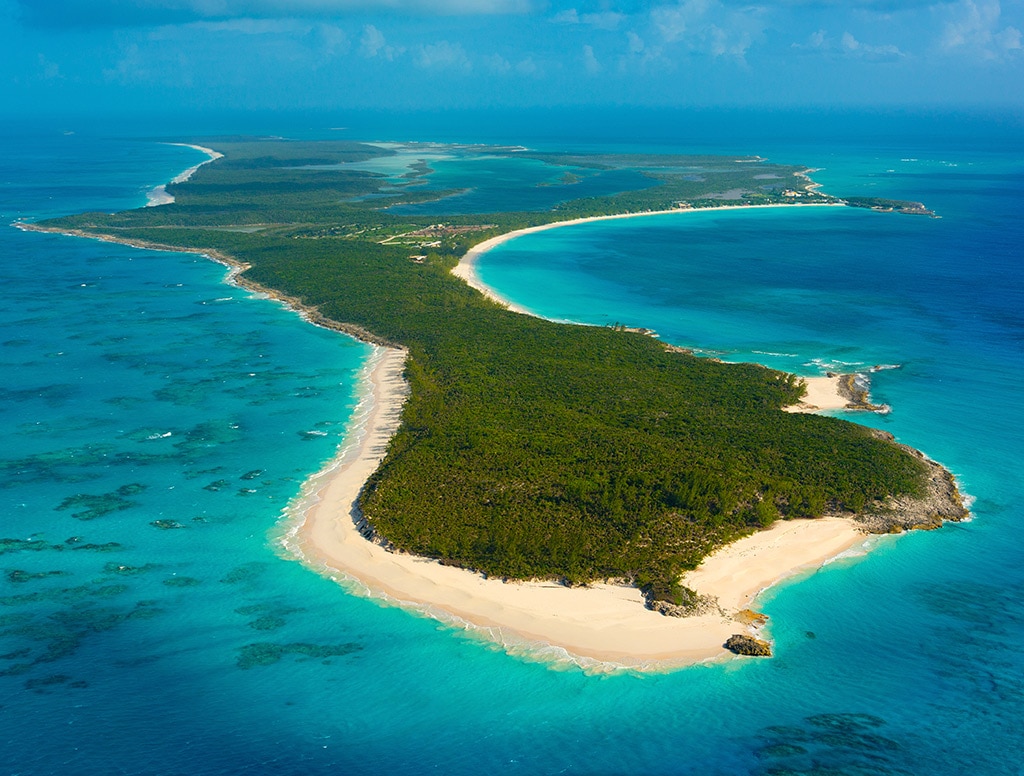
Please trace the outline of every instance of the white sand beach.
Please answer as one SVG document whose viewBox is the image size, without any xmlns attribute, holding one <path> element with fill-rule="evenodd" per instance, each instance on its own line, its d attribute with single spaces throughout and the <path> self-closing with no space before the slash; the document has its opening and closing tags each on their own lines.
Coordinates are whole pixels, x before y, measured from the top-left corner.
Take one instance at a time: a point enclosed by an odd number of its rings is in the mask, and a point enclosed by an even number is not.
<svg viewBox="0 0 1024 776">
<path fill-rule="evenodd" d="M 390 551 L 364 537 L 356 526 L 358 494 L 385 456 L 390 439 L 398 429 L 408 388 L 403 378 L 406 351 L 378 346 L 363 379 L 365 394 L 346 438 L 352 440 L 327 467 L 309 480 L 291 510 L 293 517 L 282 543 L 287 550 L 313 568 L 340 581 L 352 590 L 433 618 L 497 644 L 510 652 L 551 661 L 571 662 L 593 671 L 629 669 L 660 671 L 729 656 L 722 645 L 731 634 L 750 632 L 750 626 L 733 618 L 738 611 L 748 608 L 761 591 L 795 574 L 814 569 L 847 550 L 869 540 L 852 521 L 838 518 L 784 521 L 720 549 L 682 580 L 699 594 L 716 598 L 722 613 L 683 618 L 668 617 L 646 609 L 639 590 L 622 584 L 594 584 L 584 588 L 569 588 L 554 582 L 503 582 L 424 558 Z M 228 282 L 237 282 L 238 265 L 231 259 L 212 252 L 202 253 L 233 268 Z M 70 231 L 78 236 L 134 244 L 119 238 Z M 474 249 L 474 255 L 511 237 L 504 235 Z M 309 317 L 298 301 L 270 294 Z M 25 230 L 52 231 L 29 224 L 17 224 Z M 143 247 L 161 249 L 159 245 L 139 244 Z"/>
<path fill-rule="evenodd" d="M 806 393 L 802 401 L 798 404 L 785 407 L 786 412 L 813 412 L 845 409 L 850 401 L 840 390 L 842 375 L 831 376 L 815 376 L 802 378 L 806 384 Z"/>
<path fill-rule="evenodd" d="M 203 165 L 223 157 L 223 154 L 199 145 L 180 143 L 167 143 L 171 145 L 193 148 L 208 155 L 208 159 L 186 170 L 173 178 L 171 184 L 186 182 Z M 166 189 L 167 184 L 161 184 L 147 193 L 147 200 L 146 207 L 152 207 L 169 204 L 175 201 L 173 195 L 169 194 Z"/>
<path fill-rule="evenodd" d="M 386 455 L 388 442 L 401 423 L 401 409 L 409 391 L 402 377 L 406 352 L 378 347 L 367 376 L 368 393 L 349 437 L 360 440 L 309 482 L 294 511 L 296 521 L 284 544 L 311 566 L 338 579 L 354 591 L 415 611 L 499 644 L 510 652 L 573 662 L 595 671 L 625 667 L 640 670 L 663 670 L 728 656 L 723 644 L 730 635 L 753 631 L 735 615 L 751 606 L 760 592 L 784 579 L 817 568 L 833 558 L 869 540 L 853 521 L 837 517 L 779 522 L 714 552 L 699 568 L 683 576 L 683 583 L 699 594 L 717 599 L 720 612 L 685 618 L 670 617 L 648 610 L 638 589 L 629 585 L 608 583 L 572 588 L 551 581 L 505 582 L 414 555 L 392 552 L 364 537 L 358 526 L 357 498 L 364 484 Z M 483 253 L 519 235 L 591 221 L 691 212 L 683 209 L 589 218 L 553 223 L 501 235 L 477 245 L 465 255 L 452 272 L 493 300 L 515 311 L 529 314 L 485 286 L 476 275 L 475 264 Z M 839 378 L 808 378 L 808 395 L 798 411 L 843 408 L 847 402 L 838 392 Z"/>
<path fill-rule="evenodd" d="M 747 205 L 738 205 L 707 208 L 679 208 L 668 210 L 629 213 L 590 217 L 555 222 L 513 231 L 492 238 L 478 244 L 469 250 L 452 270 L 452 274 L 463 280 L 471 287 L 479 291 L 492 300 L 515 312 L 526 314 L 533 314 L 503 297 L 480 280 L 476 270 L 476 266 L 481 256 L 499 245 L 520 236 L 552 229 L 593 222 L 643 217 L 755 209 L 804 207 L 843 207 L 837 203 L 821 202 L 823 203 Z"/>
<path fill-rule="evenodd" d="M 597 584 L 584 588 L 569 588 L 553 582 L 503 582 L 417 556 L 392 552 L 364 538 L 357 527 L 355 503 L 361 488 L 385 455 L 388 441 L 397 429 L 407 390 L 402 374 L 406 356 L 402 350 L 378 348 L 366 384 L 372 386 L 353 434 L 359 441 L 311 481 L 295 509 L 297 524 L 284 543 L 314 568 L 346 581 L 353 589 L 469 630 L 514 652 L 572 661 L 596 671 L 625 666 L 641 670 L 660 670 L 724 657 L 723 643 L 731 634 L 748 632 L 748 627 L 733 619 L 735 612 L 749 607 L 759 592 L 780 580 L 817 566 L 868 539 L 851 521 L 837 518 L 780 522 L 767 531 L 758 532 L 716 552 L 683 580 L 698 593 L 717 597 L 723 613 L 685 618 L 667 617 L 646 609 L 638 589 L 618 584 Z"/>
<path fill-rule="evenodd" d="M 497 246 L 522 235 L 573 225 L 592 222 L 659 215 L 760 208 L 843 206 L 829 203 L 810 203 L 797 205 L 786 204 L 725 206 L 714 208 L 692 209 L 678 209 L 582 218 L 545 224 L 502 234 L 480 243 L 469 250 L 452 270 L 452 274 L 458 277 L 493 301 L 514 312 L 533 315 L 530 311 L 505 298 L 483 282 L 476 271 L 479 258 Z M 840 390 L 841 375 L 804 377 L 808 391 L 800 403 L 784 408 L 788 412 L 814 412 L 846 409 L 850 400 L 844 396 Z"/>
</svg>

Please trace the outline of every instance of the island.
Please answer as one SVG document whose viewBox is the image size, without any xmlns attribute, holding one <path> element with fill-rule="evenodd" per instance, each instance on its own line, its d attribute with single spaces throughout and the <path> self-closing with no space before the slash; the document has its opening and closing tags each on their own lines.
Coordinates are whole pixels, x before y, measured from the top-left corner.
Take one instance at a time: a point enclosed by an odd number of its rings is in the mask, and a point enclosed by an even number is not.
<svg viewBox="0 0 1024 776">
<path fill-rule="evenodd" d="M 730 207 L 864 206 L 820 192 L 804 168 L 748 157 L 536 153 L 521 148 L 235 138 L 192 138 L 181 141 L 208 151 L 211 161 L 166 185 L 151 207 L 116 214 L 90 213 L 21 226 L 160 249 L 197 252 L 230 266 L 232 281 L 282 300 L 310 320 L 375 345 L 368 371 L 368 410 L 360 420 L 362 441 L 306 484 L 285 541 L 312 567 L 447 622 L 471 626 L 512 651 L 563 653 L 582 663 L 664 667 L 719 656 L 728 641 L 735 652 L 765 653 L 757 634 L 765 619 L 748 608 L 758 592 L 780 578 L 863 543 L 866 535 L 932 527 L 967 516 L 952 474 L 883 432 L 815 412 L 830 395 L 872 411 L 866 392 L 844 376 L 827 377 L 848 394 L 754 364 L 722 363 L 662 342 L 645 330 L 555 323 L 514 309 L 476 281 L 472 265 L 482 252 L 517 234 L 590 220 Z M 470 185 L 445 189 L 431 186 L 429 159 L 486 157 L 543 171 L 516 209 L 488 209 Z M 374 162 L 404 155 L 409 162 L 390 175 Z"/>
<path fill-rule="evenodd" d="M 938 217 L 934 211 L 926 207 L 923 203 L 874 197 L 846 197 L 844 201 L 848 206 L 869 209 L 881 212 L 894 212 L 911 215 L 925 215 L 933 218 Z"/>
</svg>

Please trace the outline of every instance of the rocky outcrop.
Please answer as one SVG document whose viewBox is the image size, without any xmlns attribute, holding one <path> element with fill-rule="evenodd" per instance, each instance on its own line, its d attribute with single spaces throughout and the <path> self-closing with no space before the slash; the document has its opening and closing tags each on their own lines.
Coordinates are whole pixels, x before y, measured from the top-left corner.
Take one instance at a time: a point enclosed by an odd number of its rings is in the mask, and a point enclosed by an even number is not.
<svg viewBox="0 0 1024 776">
<path fill-rule="evenodd" d="M 653 598 L 649 594 L 646 602 L 647 608 L 666 616 L 677 617 L 687 617 L 705 615 L 724 615 L 716 597 L 698 594 L 688 588 L 683 589 L 678 603 Z"/>
<path fill-rule="evenodd" d="M 772 653 L 771 644 L 765 641 L 748 635 L 734 634 L 725 642 L 724 647 L 734 653 L 740 655 L 771 657 Z"/>
<path fill-rule="evenodd" d="M 889 406 L 875 404 L 870 401 L 870 383 L 865 375 L 855 374 L 837 374 L 829 372 L 827 377 L 839 377 L 837 392 L 848 401 L 845 409 L 875 412 L 886 414 L 892 410 Z"/>
<path fill-rule="evenodd" d="M 766 625 L 769 619 L 767 615 L 748 608 L 738 611 L 733 617 L 734 620 L 742 624 L 756 628 L 760 628 Z"/>
<path fill-rule="evenodd" d="M 964 506 L 953 475 L 946 469 L 917 450 L 905 445 L 899 446 L 922 461 L 928 469 L 924 495 L 920 497 L 906 496 L 888 497 L 885 501 L 855 518 L 869 533 L 899 533 L 903 531 L 917 529 L 930 530 L 938 528 L 946 521 L 958 522 L 968 518 L 970 513 Z M 875 436 L 894 442 L 894 437 L 886 432 L 875 429 Z"/>
</svg>

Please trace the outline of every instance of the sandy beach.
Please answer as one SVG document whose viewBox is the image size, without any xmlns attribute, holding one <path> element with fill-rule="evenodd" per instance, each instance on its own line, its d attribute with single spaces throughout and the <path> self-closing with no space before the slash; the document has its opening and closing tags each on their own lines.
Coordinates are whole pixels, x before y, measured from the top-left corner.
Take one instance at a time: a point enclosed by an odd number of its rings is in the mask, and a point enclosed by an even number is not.
<svg viewBox="0 0 1024 776">
<path fill-rule="evenodd" d="M 530 315 L 534 313 L 506 299 L 481 281 L 476 272 L 476 264 L 481 256 L 498 245 L 525 234 L 571 225 L 596 221 L 691 212 L 698 212 L 680 209 L 584 218 L 547 224 L 498 235 L 471 248 L 452 270 L 453 274 L 487 297 L 513 311 Z M 815 412 L 847 409 L 850 400 L 839 390 L 843 375 L 826 376 L 804 376 L 808 392 L 800 403 L 783 408 L 787 412 Z M 367 341 L 373 341 L 369 333 L 355 330 L 351 327 L 335 325 L 321 317 L 316 311 L 308 309 L 296 300 L 243 281 L 242 286 L 278 299 L 295 310 L 312 323 L 345 333 Z M 146 249 L 179 251 L 183 249 L 123 239 L 117 237 L 91 234 L 77 230 L 64 231 L 41 228 L 31 224 L 15 223 L 18 229 L 45 232 L 54 231 L 68 235 L 116 242 Z M 239 264 L 229 257 L 213 251 L 194 251 L 232 269 L 226 282 L 239 283 L 238 275 L 248 267 Z M 173 182 L 185 182 L 200 166 L 223 156 L 209 148 L 185 144 L 173 144 L 195 148 L 210 155 L 210 159 L 185 171 L 174 178 Z M 702 210 L 727 210 L 772 207 L 807 207 L 834 206 L 827 203 L 808 205 L 762 205 L 726 206 Z M 162 202 L 148 202 L 147 207 L 175 201 L 164 191 L 167 200 Z M 163 187 L 152 190 L 150 196 Z"/>
<path fill-rule="evenodd" d="M 294 520 L 283 544 L 310 566 L 339 580 L 351 590 L 414 611 L 501 645 L 507 651 L 546 660 L 571 662 L 591 670 L 664 670 L 729 656 L 722 644 L 733 634 L 757 632 L 735 615 L 753 605 L 759 593 L 784 579 L 815 569 L 844 552 L 865 544 L 869 538 L 850 520 L 834 517 L 811 520 L 781 521 L 715 552 L 697 569 L 683 576 L 683 583 L 701 595 L 717 600 L 718 612 L 683 618 L 668 617 L 647 609 L 638 588 L 608 582 L 573 589 L 551 581 L 505 582 L 410 554 L 392 552 L 362 536 L 357 500 L 363 485 L 384 458 L 390 437 L 397 431 L 408 388 L 402 377 L 406 352 L 380 346 L 367 367 L 364 394 L 348 437 L 357 441 L 347 446 L 331 464 L 309 481 L 293 510 Z M 525 315 L 530 313 L 500 297 L 477 278 L 474 264 L 487 250 L 520 235 L 584 222 L 686 212 L 676 210 L 579 219 L 543 225 L 497 236 L 472 248 L 452 272 L 497 302 Z M 797 411 L 843 408 L 847 401 L 838 391 L 839 377 L 810 377 L 807 396 Z"/>
<path fill-rule="evenodd" d="M 304 485 L 303 492 L 293 505 L 281 543 L 287 555 L 336 580 L 352 591 L 427 616 L 530 659 L 573 664 L 595 672 L 623 670 L 660 671 L 732 656 L 722 647 L 729 635 L 754 632 L 749 624 L 735 620 L 736 613 L 751 606 L 760 592 L 786 578 L 818 568 L 831 559 L 870 540 L 852 521 L 838 518 L 787 521 L 723 547 L 682 580 L 699 594 L 717 599 L 719 612 L 686 618 L 668 617 L 647 609 L 636 587 L 608 583 L 573 589 L 550 581 L 504 582 L 418 556 L 392 552 L 365 538 L 358 528 L 357 496 L 384 457 L 389 441 L 399 427 L 408 387 L 403 377 L 406 351 L 378 344 L 361 380 L 363 395 L 338 456 Z M 297 301 L 244 282 L 246 289 L 267 293 L 314 322 L 366 339 L 369 335 L 325 322 Z M 238 284 L 241 265 L 217 253 L 201 252 L 232 268 L 227 280 Z M 512 236 L 503 235 L 474 248 L 473 258 Z M 71 231 L 74 235 L 134 244 L 119 238 Z M 160 245 L 141 244 L 148 249 L 180 250 Z M 52 231 L 29 224 L 17 224 L 27 230 Z"/>
<path fill-rule="evenodd" d="M 208 155 L 208 159 L 186 170 L 173 178 L 171 184 L 181 183 L 187 181 L 203 165 L 223 157 L 223 154 L 206 147 L 192 144 L 178 143 L 167 143 L 171 145 L 193 148 Z M 173 195 L 169 194 L 166 189 L 167 184 L 161 184 L 147 193 L 147 200 L 146 207 L 151 207 L 170 204 L 175 201 Z"/>
<path fill-rule="evenodd" d="M 407 388 L 402 376 L 406 355 L 402 350 L 380 347 L 371 360 L 364 383 L 370 390 L 364 395 L 349 436 L 358 441 L 344 449 L 338 458 L 310 481 L 293 510 L 295 521 L 283 544 L 312 567 L 341 581 L 351 590 L 407 608 L 502 645 L 508 651 L 547 660 L 571 662 L 591 670 L 662 670 L 724 657 L 723 642 L 732 634 L 749 632 L 749 627 L 733 619 L 737 611 L 748 608 L 761 591 L 787 577 L 819 566 L 840 553 L 862 544 L 869 538 L 850 521 L 838 518 L 786 521 L 720 549 L 683 580 L 698 593 L 717 597 L 722 612 L 686 618 L 667 617 L 646 609 L 637 588 L 615 584 L 595 584 L 585 588 L 569 588 L 553 582 L 503 582 L 417 556 L 392 552 L 366 539 L 358 530 L 356 500 L 363 484 L 384 457 L 388 441 L 399 426 Z"/>
<path fill-rule="evenodd" d="M 523 229 L 496 236 L 478 244 L 469 250 L 452 270 L 452 274 L 461 279 L 490 299 L 512 311 L 529 315 L 533 313 L 502 296 L 482 281 L 477 273 L 477 265 L 480 257 L 497 246 L 522 235 L 578 224 L 600 221 L 660 215 L 743 209 L 785 207 L 810 207 L 837 206 L 830 203 L 725 206 L 692 210 L 680 209 L 591 217 L 551 223 Z M 790 412 L 814 412 L 846 409 L 850 401 L 840 390 L 841 375 L 804 377 L 808 390 L 802 402 L 784 409 Z"/>
<path fill-rule="evenodd" d="M 842 204 L 823 202 L 821 203 L 749 205 L 740 205 L 693 209 L 679 208 L 668 210 L 629 213 L 589 217 L 555 222 L 513 231 L 492 238 L 478 244 L 469 250 L 452 270 L 452 274 L 463 280 L 471 287 L 479 291 L 487 297 L 513 311 L 525 314 L 533 313 L 503 297 L 481 281 L 476 270 L 477 262 L 481 256 L 499 245 L 520 236 L 552 229 L 592 222 L 654 216 L 754 209 L 801 207 L 842 207 Z"/>
<path fill-rule="evenodd" d="M 846 409 L 850 401 L 840 390 L 842 375 L 816 376 L 802 378 L 806 384 L 806 393 L 801 403 L 784 408 L 788 412 L 814 412 Z"/>
</svg>

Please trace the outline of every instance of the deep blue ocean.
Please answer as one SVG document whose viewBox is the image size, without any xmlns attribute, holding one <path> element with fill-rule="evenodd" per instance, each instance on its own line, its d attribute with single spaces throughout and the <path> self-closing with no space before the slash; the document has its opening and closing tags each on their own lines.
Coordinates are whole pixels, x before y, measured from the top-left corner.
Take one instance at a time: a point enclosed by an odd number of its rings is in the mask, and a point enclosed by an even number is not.
<svg viewBox="0 0 1024 776">
<path fill-rule="evenodd" d="M 0 769 L 9 774 L 735 774 L 1024 774 L 1024 283 L 1024 123 L 1007 117 L 839 115 L 634 114 L 623 110 L 603 117 L 533 114 L 472 122 L 463 117 L 226 117 L 198 125 L 40 120 L 0 130 Z M 281 545 L 288 503 L 341 444 L 360 399 L 358 377 L 370 348 L 304 322 L 275 303 L 224 284 L 225 269 L 195 255 L 157 252 L 14 229 L 13 220 L 142 206 L 148 190 L 204 159 L 195 150 L 159 143 L 220 132 L 337 137 L 336 125 L 351 138 L 513 143 L 541 149 L 748 153 L 811 167 L 826 192 L 922 200 L 940 219 L 831 208 L 694 213 L 583 225 L 521 237 L 486 255 L 480 275 L 503 294 L 546 317 L 596 324 L 623 323 L 654 328 L 663 339 L 729 360 L 753 360 L 800 373 L 899 365 L 872 375 L 873 397 L 894 407 L 891 414 L 859 416 L 949 466 L 973 500 L 973 521 L 879 541 L 869 555 L 839 560 L 763 596 L 778 654 L 770 660 L 739 659 L 663 674 L 598 674 L 508 655 L 471 635 L 349 593 L 291 559 Z M 515 208 L 516 186 L 482 186 L 450 201 L 463 209 L 504 197 Z M 445 175 L 493 182 L 495 165 L 438 161 L 439 189 Z"/>
</svg>

